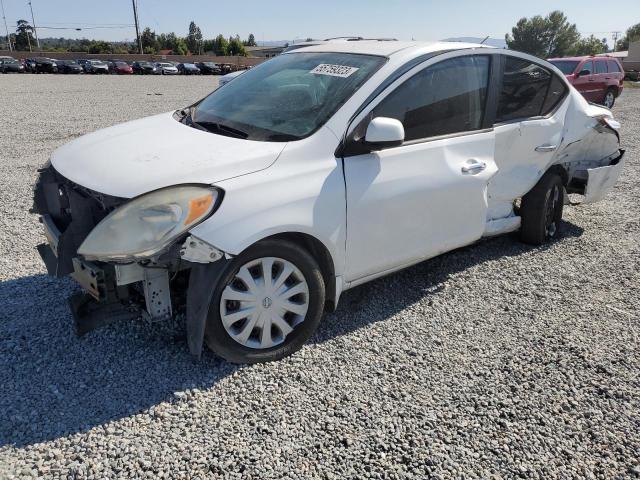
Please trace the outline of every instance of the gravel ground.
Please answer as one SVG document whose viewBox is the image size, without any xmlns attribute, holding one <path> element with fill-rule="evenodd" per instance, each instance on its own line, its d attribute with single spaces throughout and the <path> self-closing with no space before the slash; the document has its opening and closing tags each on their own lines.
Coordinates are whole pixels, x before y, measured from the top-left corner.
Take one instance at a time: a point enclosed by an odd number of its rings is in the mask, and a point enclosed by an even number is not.
<svg viewBox="0 0 640 480">
<path fill-rule="evenodd" d="M 529 478 L 640 478 L 640 312 L 638 296 L 640 257 L 640 89 L 627 89 L 614 110 L 621 123 L 628 164 L 614 192 L 601 204 L 566 209 L 564 237 L 543 249 L 524 246 L 505 235 L 440 257 L 345 293 L 338 311 L 327 316 L 312 342 L 292 357 L 276 363 L 246 367 L 232 366 L 207 353 L 199 364 L 191 362 L 184 339 L 170 328 L 133 323 L 114 324 L 79 339 L 74 336 L 65 299 L 74 288 L 71 281 L 48 279 L 34 247 L 43 240 L 36 217 L 28 214 L 36 171 L 55 147 L 96 128 L 186 105 L 214 88 L 216 78 L 17 76 L 0 76 L 2 130 L 0 151 L 0 477 L 110 478 Z"/>
</svg>

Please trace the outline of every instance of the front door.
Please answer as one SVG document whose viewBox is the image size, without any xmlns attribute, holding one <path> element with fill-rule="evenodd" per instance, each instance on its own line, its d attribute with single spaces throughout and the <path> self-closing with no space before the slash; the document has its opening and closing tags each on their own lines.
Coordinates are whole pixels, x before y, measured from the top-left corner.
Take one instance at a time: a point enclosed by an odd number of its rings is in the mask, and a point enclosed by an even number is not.
<svg viewBox="0 0 640 480">
<path fill-rule="evenodd" d="M 576 77 L 573 83 L 574 87 L 584 96 L 586 100 L 594 102 L 597 100 L 597 95 L 598 89 L 596 85 L 595 65 L 592 60 L 587 61 L 580 69 L 581 72 L 587 71 L 590 73 Z"/>
<path fill-rule="evenodd" d="M 347 251 L 345 281 L 353 282 L 402 267 L 473 242 L 481 237 L 485 227 L 487 207 L 487 182 L 498 171 L 494 161 L 494 133 L 482 129 L 489 77 L 490 55 L 468 55 L 456 57 L 436 63 L 410 76 L 380 101 L 365 118 L 364 129 L 371 118 L 382 117 L 396 118 L 402 122 L 405 130 L 405 143 L 397 147 L 344 157 L 344 165 L 347 193 Z"/>
</svg>

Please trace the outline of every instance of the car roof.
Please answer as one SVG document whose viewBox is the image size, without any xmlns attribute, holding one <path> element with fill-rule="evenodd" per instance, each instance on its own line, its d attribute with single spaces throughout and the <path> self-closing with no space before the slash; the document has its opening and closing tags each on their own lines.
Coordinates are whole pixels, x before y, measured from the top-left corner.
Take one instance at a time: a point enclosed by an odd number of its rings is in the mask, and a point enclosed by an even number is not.
<svg viewBox="0 0 640 480">
<path fill-rule="evenodd" d="M 567 57 L 551 58 L 547 60 L 550 61 L 581 61 L 586 60 L 605 59 L 605 60 L 609 58 L 614 59 L 614 57 L 603 56 L 599 57 L 591 56 L 576 56 L 574 57 Z"/>
<path fill-rule="evenodd" d="M 358 40 L 354 41 L 328 42 L 302 48 L 289 52 L 285 52 L 286 55 L 307 52 L 313 52 L 350 53 L 375 55 L 389 57 L 401 51 L 405 52 L 411 50 L 421 51 L 419 53 L 427 53 L 445 50 L 456 50 L 470 48 L 494 48 L 484 45 L 459 42 L 427 42 L 405 41 L 383 40 Z"/>
</svg>

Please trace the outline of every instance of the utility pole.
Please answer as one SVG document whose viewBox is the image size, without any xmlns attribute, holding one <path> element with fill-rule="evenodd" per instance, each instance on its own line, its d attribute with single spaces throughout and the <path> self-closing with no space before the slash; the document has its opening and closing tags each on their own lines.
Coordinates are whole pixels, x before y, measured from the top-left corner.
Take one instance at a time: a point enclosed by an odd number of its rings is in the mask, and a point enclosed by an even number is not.
<svg viewBox="0 0 640 480">
<path fill-rule="evenodd" d="M 139 30 L 138 16 L 137 11 L 137 7 L 136 0 L 132 0 L 134 16 L 134 19 L 136 31 L 136 35 L 140 54 L 144 54 L 140 35 Z"/>
<path fill-rule="evenodd" d="M 31 1 L 27 1 L 30 7 L 32 19 L 33 28 L 34 34 L 37 44 L 37 47 L 39 51 L 40 49 L 40 45 L 35 21 Z M 28 31 L 27 34 L 28 36 Z"/>
<path fill-rule="evenodd" d="M 617 47 L 617 43 L 619 36 L 623 33 L 619 31 L 615 31 L 613 32 L 612 33 L 612 38 L 614 43 L 613 46 L 613 52 L 616 52 Z"/>
<path fill-rule="evenodd" d="M 0 0 L 0 6 L 2 9 L 2 16 L 4 21 L 7 38 L 7 42 L 9 46 L 9 51 L 12 51 L 12 47 L 10 35 L 8 29 L 4 8 L 3 2 L 4 1 Z"/>
</svg>

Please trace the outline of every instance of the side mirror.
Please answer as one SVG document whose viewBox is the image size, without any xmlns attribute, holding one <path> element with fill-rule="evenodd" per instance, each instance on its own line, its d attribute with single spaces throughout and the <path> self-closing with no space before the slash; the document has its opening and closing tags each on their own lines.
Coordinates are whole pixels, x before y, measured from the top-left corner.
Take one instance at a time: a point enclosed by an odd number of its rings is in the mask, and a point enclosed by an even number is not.
<svg viewBox="0 0 640 480">
<path fill-rule="evenodd" d="M 591 71 L 587 69 L 583 69 L 578 73 L 578 77 L 584 76 L 588 76 L 591 75 Z"/>
<path fill-rule="evenodd" d="M 372 119 L 367 128 L 365 138 L 366 144 L 374 150 L 379 150 L 402 145 L 405 137 L 405 133 L 403 125 L 399 120 L 385 117 L 377 117 Z"/>
</svg>

